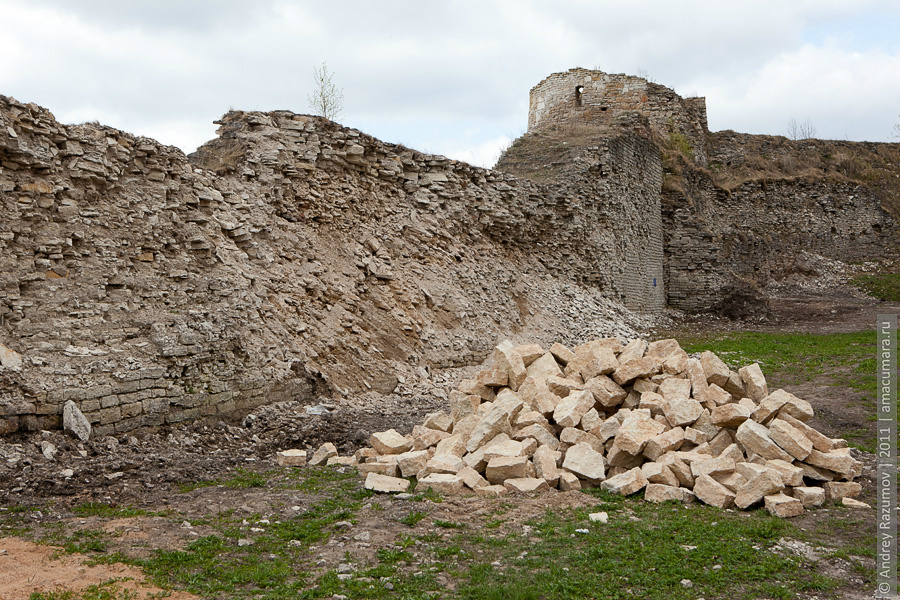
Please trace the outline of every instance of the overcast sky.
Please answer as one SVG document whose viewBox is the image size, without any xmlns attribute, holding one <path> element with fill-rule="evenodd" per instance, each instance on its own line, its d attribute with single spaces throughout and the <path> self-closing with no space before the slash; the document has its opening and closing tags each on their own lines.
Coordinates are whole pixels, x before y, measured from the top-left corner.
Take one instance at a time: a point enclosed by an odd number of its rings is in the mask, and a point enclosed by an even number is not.
<svg viewBox="0 0 900 600">
<path fill-rule="evenodd" d="M 191 151 L 216 135 L 214 121 L 231 108 L 247 110 L 287 109 L 306 114 L 314 66 L 326 61 L 345 97 L 341 122 L 387 141 L 484 165 L 492 165 L 502 145 L 526 131 L 529 89 L 551 73 L 579 67 L 644 75 L 685 95 L 706 95 L 710 128 L 784 135 L 789 119 L 810 120 L 821 138 L 891 141 L 900 111 L 900 3 L 896 0 L 609 1 L 445 0 L 438 2 L 387 0 L 314 1 L 242 0 L 0 0 L 0 94 L 47 107 L 65 124 L 94 120 Z"/>
</svg>

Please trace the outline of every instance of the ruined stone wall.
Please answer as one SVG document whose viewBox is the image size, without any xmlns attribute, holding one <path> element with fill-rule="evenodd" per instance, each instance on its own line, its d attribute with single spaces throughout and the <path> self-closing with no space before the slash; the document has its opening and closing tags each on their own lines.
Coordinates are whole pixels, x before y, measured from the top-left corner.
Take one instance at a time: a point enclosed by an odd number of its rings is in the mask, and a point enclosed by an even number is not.
<svg viewBox="0 0 900 600">
<path fill-rule="evenodd" d="M 544 128 L 585 126 L 583 125 L 608 126 L 624 115 L 635 113 L 647 117 L 653 129 L 661 139 L 667 140 L 675 136 L 683 136 L 690 145 L 693 158 L 699 165 L 707 165 L 706 147 L 707 120 L 705 98 L 682 98 L 672 90 L 639 77 L 620 74 L 610 74 L 578 68 L 561 73 L 552 74 L 530 90 L 528 132 Z M 584 88 L 580 94 L 575 91 L 579 87 Z"/>
<path fill-rule="evenodd" d="M 638 308 L 659 306 L 658 298 L 645 299 L 643 270 L 623 268 L 617 254 L 603 255 L 596 245 L 615 238 L 617 232 L 599 224 L 609 202 L 584 197 L 575 185 L 542 186 L 504 174 L 391 145 L 321 119 L 288 113 L 231 113 L 222 120 L 220 136 L 189 161 L 179 150 L 102 126 L 62 126 L 45 110 L 0 96 L 0 350 L 17 359 L 0 366 L 0 431 L 58 427 L 64 401 L 76 401 L 101 435 L 207 416 L 224 416 L 271 401 L 376 392 L 403 394 L 424 367 L 478 363 L 502 337 L 575 341 L 601 335 L 632 336 L 637 320 L 611 298 L 633 299 Z M 625 137 L 598 153 L 597 162 L 614 163 L 604 190 L 628 181 L 642 203 L 658 202 L 659 168 L 646 177 L 633 172 L 656 151 L 646 141 Z M 638 283 L 621 283 L 616 272 L 642 272 Z M 617 226 L 639 212 L 623 210 Z M 620 247 L 635 248 L 645 242 L 639 237 Z M 627 231 L 644 236 L 643 222 Z"/>
<path fill-rule="evenodd" d="M 713 307 L 727 295 L 737 277 L 762 286 L 806 269 L 802 254 L 808 252 L 848 263 L 897 257 L 898 229 L 896 221 L 882 208 L 880 199 L 870 190 L 856 183 L 813 179 L 756 180 L 746 182 L 730 192 L 716 187 L 706 175 L 694 174 L 689 179 L 685 194 L 672 194 L 664 206 L 667 285 L 670 305 L 689 310 L 705 310 Z"/>
</svg>

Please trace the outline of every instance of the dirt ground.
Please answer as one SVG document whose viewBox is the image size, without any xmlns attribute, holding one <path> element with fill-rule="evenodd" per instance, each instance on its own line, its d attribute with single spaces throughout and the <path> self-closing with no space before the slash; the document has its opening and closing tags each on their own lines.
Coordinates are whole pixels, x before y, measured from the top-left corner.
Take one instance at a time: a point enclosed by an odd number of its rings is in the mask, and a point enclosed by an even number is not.
<svg viewBox="0 0 900 600">
<path fill-rule="evenodd" d="M 207 531 L 190 522 L 231 507 L 248 515 L 289 512 L 296 499 L 289 491 L 203 487 L 183 494 L 182 484 L 229 476 L 236 468 L 259 469 L 273 466 L 274 451 L 289 448 L 317 448 L 322 442 L 333 441 L 343 456 L 362 446 L 370 433 L 392 427 L 404 433 L 422 421 L 424 414 L 444 407 L 446 395 L 439 392 L 406 397 L 372 395 L 337 406 L 313 407 L 303 402 L 287 402 L 263 408 L 240 421 L 187 424 L 158 431 L 144 431 L 116 438 L 107 437 L 79 443 L 57 431 L 20 434 L 0 440 L 0 508 L 32 507 L 26 518 L 41 524 L 60 524 L 65 530 L 98 529 L 116 533 L 111 552 L 123 547 L 138 555 L 153 548 L 181 548 Z M 681 317 L 666 328 L 665 335 L 746 329 L 822 333 L 860 330 L 873 327 L 877 312 L 900 312 L 900 305 L 880 303 L 850 290 L 787 295 L 771 301 L 769 316 L 742 323 L 706 316 Z M 119 564 L 86 567 L 77 555 L 67 555 L 50 546 L 34 544 L 14 537 L 0 537 L 0 599 L 26 600 L 32 592 L 82 588 L 115 578 L 122 579 L 143 598 L 160 591 L 144 583 L 141 573 Z M 397 537 L 397 517 L 410 511 L 409 501 L 384 499 L 377 510 L 366 506 L 353 530 L 369 532 L 364 542 L 348 534 L 319 548 L 323 570 L 344 559 L 346 553 L 368 559 Z M 772 383 L 811 401 L 818 414 L 813 425 L 832 437 L 863 423 L 866 416 L 852 400 L 857 391 L 815 381 L 796 384 L 775 373 L 765 373 Z M 579 493 L 561 493 L 546 497 L 514 499 L 509 519 L 525 521 L 550 508 L 584 506 L 597 500 Z M 153 509 L 169 508 L 184 516 L 182 524 L 165 517 L 148 516 L 120 519 L 75 516 L 72 509 L 90 502 Z M 482 515 L 492 506 L 491 501 L 474 498 L 451 498 L 432 506 L 433 516 L 464 523 Z M 821 571 L 846 581 L 840 597 L 869 597 L 861 591 L 862 579 L 838 559 L 821 560 Z M 828 535 L 829 510 L 810 511 L 796 522 L 815 537 Z M 868 543 L 874 528 L 874 510 L 865 510 L 846 534 Z M 875 506 L 873 456 L 860 453 L 867 466 L 859 480 L 864 489 L 860 499 Z M 466 368 L 436 374 L 433 389 L 449 391 L 467 372 Z M 41 452 L 48 441 L 57 451 L 51 460 Z M 177 600 L 191 596 L 172 595 Z"/>
</svg>

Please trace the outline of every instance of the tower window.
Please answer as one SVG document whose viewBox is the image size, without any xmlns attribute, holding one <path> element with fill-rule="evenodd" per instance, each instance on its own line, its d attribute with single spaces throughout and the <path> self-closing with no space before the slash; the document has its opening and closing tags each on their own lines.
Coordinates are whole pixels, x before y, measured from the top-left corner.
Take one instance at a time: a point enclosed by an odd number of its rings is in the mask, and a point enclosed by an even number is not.
<svg viewBox="0 0 900 600">
<path fill-rule="evenodd" d="M 575 102 L 576 106 L 583 106 L 583 94 L 584 88 L 581 84 L 575 87 Z"/>
</svg>

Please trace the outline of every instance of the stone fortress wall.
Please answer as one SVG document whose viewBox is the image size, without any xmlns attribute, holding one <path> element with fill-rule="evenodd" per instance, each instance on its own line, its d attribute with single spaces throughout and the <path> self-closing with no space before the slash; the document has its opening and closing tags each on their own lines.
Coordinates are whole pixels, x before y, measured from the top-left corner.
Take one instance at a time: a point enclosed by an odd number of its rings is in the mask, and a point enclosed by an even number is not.
<svg viewBox="0 0 900 600">
<path fill-rule="evenodd" d="M 64 402 L 73 400 L 103 435 L 204 417 L 223 417 L 282 399 L 381 393 L 409 397 L 425 369 L 478 363 L 501 338 L 571 343 L 613 334 L 626 339 L 646 323 L 627 310 L 654 315 L 668 305 L 693 310 L 713 308 L 740 278 L 762 284 L 796 268 L 806 250 L 841 260 L 869 260 L 897 254 L 897 223 L 869 188 L 847 181 L 803 178 L 747 181 L 728 191 L 716 185 L 703 163 L 730 161 L 744 152 L 741 139 L 707 132 L 703 99 L 681 99 L 668 89 L 636 78 L 579 70 L 553 75 L 532 90 L 528 143 L 543 144 L 540 132 L 594 128 L 602 134 L 559 161 L 550 145 L 535 154 L 560 176 L 539 183 L 498 170 L 488 170 L 383 142 L 323 119 L 286 112 L 230 112 L 220 122 L 219 136 L 189 158 L 175 148 L 99 125 L 60 125 L 47 110 L 0 96 L 0 433 L 58 427 Z M 665 139 L 688 139 L 697 162 L 680 174 L 680 190 L 663 189 Z M 572 99 L 577 82 L 585 87 L 580 107 Z"/>
</svg>

